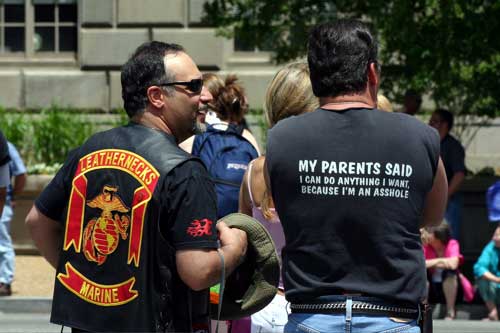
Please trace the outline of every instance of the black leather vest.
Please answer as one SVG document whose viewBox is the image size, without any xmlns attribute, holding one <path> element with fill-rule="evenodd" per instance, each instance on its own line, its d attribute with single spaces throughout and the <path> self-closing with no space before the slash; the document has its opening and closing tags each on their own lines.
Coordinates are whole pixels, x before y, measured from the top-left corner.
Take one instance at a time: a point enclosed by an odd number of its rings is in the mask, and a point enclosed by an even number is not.
<svg viewBox="0 0 500 333">
<path fill-rule="evenodd" d="M 175 271 L 175 251 L 162 237 L 159 230 L 160 208 L 159 194 L 163 189 L 165 176 L 174 168 L 192 157 L 178 148 L 173 137 L 159 131 L 133 123 L 94 135 L 77 151 L 78 161 L 74 171 L 64 224 L 65 232 L 56 280 L 51 320 L 56 323 L 89 331 L 192 331 L 192 315 L 177 316 L 173 308 L 187 308 L 179 305 L 194 294 L 179 279 Z"/>
</svg>

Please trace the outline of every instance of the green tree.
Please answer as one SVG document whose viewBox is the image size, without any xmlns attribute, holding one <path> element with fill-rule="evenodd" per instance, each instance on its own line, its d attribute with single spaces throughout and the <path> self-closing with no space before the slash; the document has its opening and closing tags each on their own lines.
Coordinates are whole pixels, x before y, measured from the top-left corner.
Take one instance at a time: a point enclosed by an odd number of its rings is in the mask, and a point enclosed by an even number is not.
<svg viewBox="0 0 500 333">
<path fill-rule="evenodd" d="M 275 52 L 275 61 L 281 63 L 304 56 L 306 52 L 307 33 L 312 25 L 341 17 L 359 18 L 371 25 L 380 42 L 380 57 L 382 64 L 382 88 L 390 99 L 399 101 L 405 90 L 411 88 L 430 95 L 438 107 L 447 107 L 458 116 L 500 116 L 500 39 L 496 35 L 500 29 L 500 2 L 493 0 L 349 0 L 329 1 L 317 0 L 213 0 L 205 4 L 206 21 L 218 27 L 221 34 L 230 37 L 236 30 L 247 43 L 260 47 L 271 41 Z"/>
</svg>

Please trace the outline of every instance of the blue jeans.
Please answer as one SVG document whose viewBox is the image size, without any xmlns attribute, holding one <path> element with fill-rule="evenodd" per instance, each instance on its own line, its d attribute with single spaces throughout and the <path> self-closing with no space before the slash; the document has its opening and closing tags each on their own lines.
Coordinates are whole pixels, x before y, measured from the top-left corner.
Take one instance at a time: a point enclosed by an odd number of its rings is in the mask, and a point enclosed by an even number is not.
<svg viewBox="0 0 500 333">
<path fill-rule="evenodd" d="M 385 316 L 375 315 L 367 315 L 352 313 L 352 303 L 347 299 L 347 308 L 345 313 L 341 314 L 334 313 L 330 314 L 314 313 L 290 313 L 284 332 L 289 333 L 339 333 L 343 332 L 348 333 L 373 333 L 377 332 L 390 333 L 402 332 L 409 333 L 420 333 L 420 329 L 416 320 L 397 318 L 390 318 Z"/>
<path fill-rule="evenodd" d="M 448 201 L 447 207 L 445 215 L 445 219 L 447 222 L 451 229 L 452 237 L 453 238 L 459 241 L 460 239 L 461 222 L 462 214 L 463 199 L 461 194 L 454 194 Z"/>
<path fill-rule="evenodd" d="M 382 333 L 394 333 L 398 332 L 411 333 L 420 333 L 420 329 L 417 324 L 416 320 L 405 322 L 398 322 L 387 317 L 376 316 L 356 315 L 349 321 L 346 320 L 346 316 L 342 314 L 316 314 L 294 313 L 289 316 L 289 320 L 285 327 L 284 332 L 289 333 L 295 332 L 300 333 L 338 333 L 342 332 L 351 333 L 373 333 L 377 332 Z"/>
<path fill-rule="evenodd" d="M 6 204 L 3 209 L 2 215 L 0 219 L 0 283 L 11 284 L 13 279 L 15 264 L 15 255 L 10 234 L 10 225 L 13 215 L 13 211 L 10 205 Z"/>
</svg>

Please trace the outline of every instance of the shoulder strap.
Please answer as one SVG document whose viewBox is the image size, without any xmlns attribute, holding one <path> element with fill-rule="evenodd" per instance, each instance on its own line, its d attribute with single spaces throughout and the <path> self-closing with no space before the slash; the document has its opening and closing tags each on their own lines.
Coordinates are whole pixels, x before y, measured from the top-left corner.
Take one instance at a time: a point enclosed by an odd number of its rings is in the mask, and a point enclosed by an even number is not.
<svg viewBox="0 0 500 333">
<path fill-rule="evenodd" d="M 248 190 L 250 201 L 252 206 L 254 206 L 254 202 L 251 187 L 251 179 L 252 167 L 255 160 L 253 160 L 249 163 L 248 167 L 247 182 Z"/>
</svg>

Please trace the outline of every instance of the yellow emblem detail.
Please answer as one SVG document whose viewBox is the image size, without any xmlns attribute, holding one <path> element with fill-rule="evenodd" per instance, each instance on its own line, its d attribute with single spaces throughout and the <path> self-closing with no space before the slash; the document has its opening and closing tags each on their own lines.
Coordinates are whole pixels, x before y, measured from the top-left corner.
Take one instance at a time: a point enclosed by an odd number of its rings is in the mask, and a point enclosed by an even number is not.
<svg viewBox="0 0 500 333">
<path fill-rule="evenodd" d="M 99 266 L 104 263 L 108 255 L 114 252 L 118 245 L 120 235 L 123 240 L 127 240 L 127 230 L 130 224 L 130 219 L 128 215 L 120 215 L 115 213 L 113 217 L 113 212 L 128 213 L 130 209 L 124 205 L 117 192 L 119 188 L 107 185 L 103 187 L 102 193 L 91 200 L 87 201 L 87 206 L 94 208 L 98 208 L 102 210 L 101 216 L 91 219 L 87 225 L 84 232 L 84 253 L 87 260 L 97 262 Z"/>
</svg>

